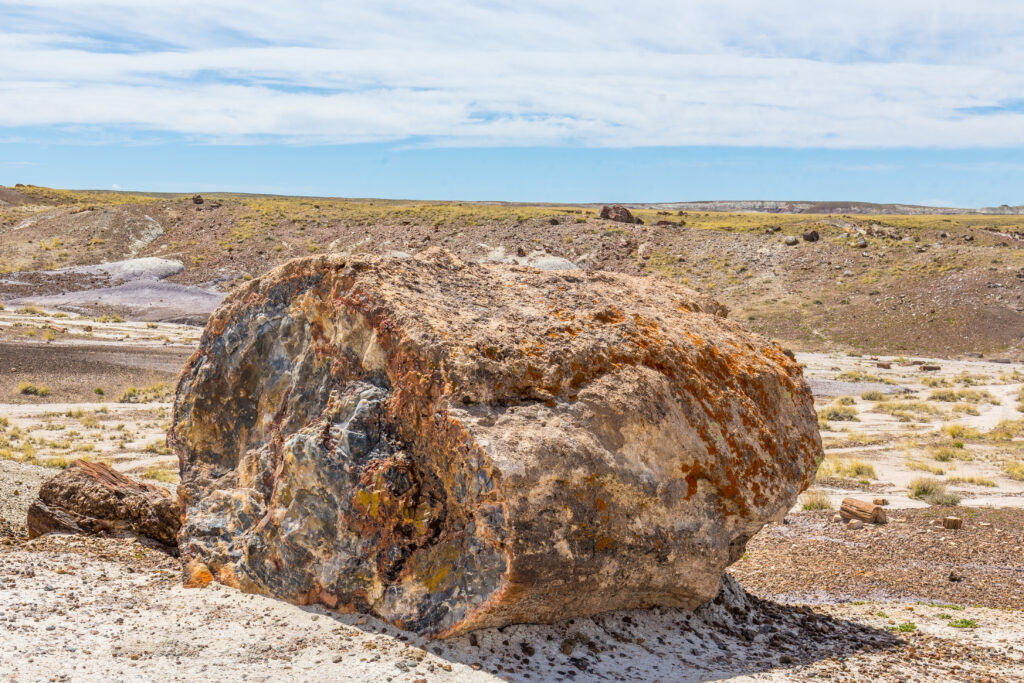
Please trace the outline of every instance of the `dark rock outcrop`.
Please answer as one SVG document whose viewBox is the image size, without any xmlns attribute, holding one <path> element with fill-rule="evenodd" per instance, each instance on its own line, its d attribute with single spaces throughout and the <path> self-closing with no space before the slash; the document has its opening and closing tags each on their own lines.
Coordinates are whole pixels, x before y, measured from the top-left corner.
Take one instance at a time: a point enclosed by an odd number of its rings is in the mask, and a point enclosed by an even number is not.
<svg viewBox="0 0 1024 683">
<path fill-rule="evenodd" d="M 150 538 L 168 546 L 176 546 L 176 537 L 180 524 L 180 508 L 176 499 L 164 488 L 135 481 L 103 464 L 77 460 L 41 486 L 38 499 L 28 508 L 27 523 L 30 539 L 53 531 L 88 534 L 129 532 Z"/>
<path fill-rule="evenodd" d="M 618 222 L 631 223 L 637 223 L 637 220 L 628 209 L 621 205 L 616 204 L 614 205 L 603 205 L 600 210 L 599 218 L 606 219 Z"/>
<path fill-rule="evenodd" d="M 716 596 L 724 568 L 741 556 L 748 538 L 787 510 L 811 481 L 822 452 L 811 394 L 798 366 L 778 345 L 743 330 L 715 300 L 664 280 L 585 271 L 542 271 L 522 266 L 468 264 L 439 249 L 408 259 L 327 255 L 292 261 L 235 291 L 212 317 L 179 383 L 169 441 L 181 459 L 184 522 L 178 539 L 191 586 L 210 580 L 304 604 L 371 612 L 404 628 L 439 637 L 515 622 L 547 622 L 619 608 L 664 605 L 694 608 Z"/>
</svg>

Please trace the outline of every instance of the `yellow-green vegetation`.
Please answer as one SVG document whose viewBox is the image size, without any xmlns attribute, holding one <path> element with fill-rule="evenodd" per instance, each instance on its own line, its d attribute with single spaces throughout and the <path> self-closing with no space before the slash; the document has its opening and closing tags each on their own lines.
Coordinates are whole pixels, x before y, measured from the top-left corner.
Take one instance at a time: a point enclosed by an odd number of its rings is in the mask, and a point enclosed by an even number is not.
<svg viewBox="0 0 1024 683">
<path fill-rule="evenodd" d="M 853 433 L 841 438 L 833 438 L 823 440 L 823 448 L 830 449 L 864 447 L 877 445 L 888 442 L 888 437 L 858 433 Z"/>
<path fill-rule="evenodd" d="M 169 401 L 173 396 L 173 390 L 167 384 L 161 383 L 157 383 L 144 388 L 128 387 L 122 394 L 118 400 L 121 403 L 137 403 L 160 402 Z"/>
<path fill-rule="evenodd" d="M 855 399 L 850 396 L 844 396 L 836 399 L 835 403 L 839 405 L 846 406 L 855 405 Z"/>
<path fill-rule="evenodd" d="M 1020 481 L 1024 481 L 1024 462 L 1018 461 L 1008 461 L 1003 466 L 1003 470 L 1007 477 Z"/>
<path fill-rule="evenodd" d="M 819 467 L 816 475 L 818 479 L 830 477 L 859 478 L 876 479 L 874 467 L 870 464 L 856 458 L 842 459 L 827 455 Z"/>
<path fill-rule="evenodd" d="M 908 633 L 916 631 L 917 627 L 914 622 L 906 622 L 895 626 L 886 627 L 890 630 L 895 631 L 901 633 Z"/>
<path fill-rule="evenodd" d="M 179 479 L 177 472 L 165 468 L 155 467 L 148 467 L 142 474 L 143 478 L 166 483 L 177 483 Z"/>
<path fill-rule="evenodd" d="M 50 388 L 44 385 L 38 385 L 27 382 L 23 382 L 18 385 L 17 389 L 18 393 L 25 395 L 43 397 L 48 396 L 51 392 Z"/>
<path fill-rule="evenodd" d="M 910 470 L 927 472 L 937 476 L 941 476 L 945 474 L 945 470 L 940 467 L 917 461 L 907 460 L 904 465 Z"/>
<path fill-rule="evenodd" d="M 801 509 L 805 511 L 822 510 L 830 510 L 834 509 L 832 504 L 827 494 L 823 490 L 816 489 L 804 492 L 800 497 L 801 505 Z"/>
<path fill-rule="evenodd" d="M 996 441 L 1011 441 L 1020 437 L 1024 437 L 1024 418 L 1016 420 L 1005 420 L 1001 421 L 985 435 L 988 439 Z"/>
<path fill-rule="evenodd" d="M 977 628 L 977 623 L 975 619 L 961 618 L 963 619 L 959 619 L 948 621 L 947 625 L 954 628 Z"/>
<path fill-rule="evenodd" d="M 953 439 L 980 439 L 982 435 L 978 430 L 956 423 L 944 425 L 941 430 Z"/>
<path fill-rule="evenodd" d="M 871 390 L 873 391 L 868 391 L 861 394 L 861 399 L 868 401 L 881 401 L 886 398 L 884 394 L 876 390 Z"/>
<path fill-rule="evenodd" d="M 960 497 L 948 492 L 944 482 L 930 477 L 919 477 L 909 482 L 909 497 L 921 500 L 935 506 L 955 506 L 959 504 Z"/>
<path fill-rule="evenodd" d="M 956 476 L 946 479 L 947 483 L 952 484 L 965 484 L 986 487 L 995 487 L 996 483 L 990 479 L 973 476 L 967 477 Z"/>
<path fill-rule="evenodd" d="M 161 455 L 166 455 L 172 453 L 165 442 L 157 441 L 149 444 L 145 447 L 145 451 L 151 453 Z"/>
<path fill-rule="evenodd" d="M 894 380 L 859 370 L 852 370 L 838 374 L 836 379 L 841 381 L 858 382 L 871 382 L 889 384 L 897 384 Z"/>
<path fill-rule="evenodd" d="M 825 422 L 832 421 L 859 421 L 856 410 L 846 405 L 832 405 L 818 411 L 819 421 L 824 420 Z"/>
<path fill-rule="evenodd" d="M 948 402 L 954 402 L 963 401 L 968 403 L 977 404 L 983 402 L 998 406 L 1000 402 L 989 391 L 964 389 L 959 390 L 949 389 L 939 389 L 931 392 L 929 399 L 934 400 Z"/>
<path fill-rule="evenodd" d="M 933 447 L 931 457 L 940 462 L 949 462 L 953 460 L 971 461 L 975 459 L 972 454 L 965 448 L 958 448 L 951 446 L 940 446 Z"/>
<path fill-rule="evenodd" d="M 139 204 L 147 204 L 170 198 L 169 196 L 157 196 L 131 192 L 68 190 L 57 189 L 27 185 L 17 187 L 20 192 L 39 201 L 59 205 L 80 207 L 84 210 L 93 210 L 101 206 Z"/>
<path fill-rule="evenodd" d="M 886 413 L 891 415 L 901 422 L 927 421 L 944 413 L 937 407 L 921 401 L 913 400 L 893 400 L 879 402 L 875 404 L 872 411 Z"/>
</svg>

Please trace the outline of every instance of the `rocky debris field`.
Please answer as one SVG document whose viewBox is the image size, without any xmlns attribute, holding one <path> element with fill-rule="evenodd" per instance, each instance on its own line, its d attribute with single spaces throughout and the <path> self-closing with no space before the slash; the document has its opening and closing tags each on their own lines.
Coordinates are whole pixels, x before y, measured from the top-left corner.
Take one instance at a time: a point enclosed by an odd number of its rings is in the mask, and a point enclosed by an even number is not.
<svg viewBox="0 0 1024 683">
<path fill-rule="evenodd" d="M 983 606 L 1018 611 L 1024 610 L 1024 565 L 1021 561 L 1021 549 L 1024 545 L 1024 508 L 973 508 L 952 513 L 941 508 L 888 511 L 886 524 L 867 524 L 858 529 L 849 529 L 826 510 L 789 515 L 784 524 L 771 524 L 750 541 L 746 555 L 729 570 L 750 591 L 794 601 L 822 603 L 860 601 L 923 601 Z M 964 522 L 960 530 L 943 529 L 941 522 L 946 514 L 958 514 Z"/>
</svg>

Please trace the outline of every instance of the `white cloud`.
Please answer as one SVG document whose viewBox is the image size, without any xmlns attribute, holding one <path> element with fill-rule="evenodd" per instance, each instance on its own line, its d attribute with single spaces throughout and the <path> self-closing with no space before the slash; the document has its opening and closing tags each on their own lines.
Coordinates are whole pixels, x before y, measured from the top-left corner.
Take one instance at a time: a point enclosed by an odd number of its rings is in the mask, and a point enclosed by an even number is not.
<svg viewBox="0 0 1024 683">
<path fill-rule="evenodd" d="M 801 0 L 777 0 L 770 6 L 737 0 L 691 2 L 641 1 L 624 6 L 603 0 L 561 2 L 439 2 L 421 6 L 392 1 L 334 3 L 182 2 L 46 0 L 0 5 L 7 27 L 0 27 L 0 121 L 1 127 L 74 126 L 172 132 L 207 141 L 238 143 L 271 140 L 313 144 L 416 139 L 415 145 L 579 145 L 595 146 L 726 145 L 854 147 L 1004 147 L 1024 145 L 1024 112 L 970 116 L 962 110 L 1024 98 L 1024 6 L 992 0 L 975 0 L 969 10 L 947 2 L 865 0 L 839 9 Z"/>
</svg>

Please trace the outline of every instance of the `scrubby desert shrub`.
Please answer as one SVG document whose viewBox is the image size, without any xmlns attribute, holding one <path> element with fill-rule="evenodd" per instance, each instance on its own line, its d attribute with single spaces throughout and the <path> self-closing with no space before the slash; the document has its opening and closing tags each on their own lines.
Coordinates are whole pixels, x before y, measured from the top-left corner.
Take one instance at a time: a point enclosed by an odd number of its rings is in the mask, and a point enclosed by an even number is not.
<svg viewBox="0 0 1024 683">
<path fill-rule="evenodd" d="M 876 390 L 871 390 L 873 391 L 868 391 L 861 394 L 861 399 L 869 401 L 881 401 L 885 399 L 885 395 L 881 392 Z"/>
<path fill-rule="evenodd" d="M 834 509 L 832 504 L 827 494 L 821 490 L 808 490 L 800 496 L 802 510 L 806 511 L 821 510 L 830 510 Z"/>
<path fill-rule="evenodd" d="M 144 388 L 128 387 L 122 394 L 118 400 L 121 403 L 143 403 L 163 401 L 167 401 L 171 399 L 173 393 L 171 388 L 167 384 L 159 383 Z"/>
<path fill-rule="evenodd" d="M 969 451 L 965 449 L 961 445 L 960 449 L 954 446 L 941 446 L 932 449 L 932 458 L 940 462 L 949 462 L 953 460 L 970 461 L 974 460 L 974 456 Z"/>
<path fill-rule="evenodd" d="M 981 437 L 981 433 L 977 430 L 963 425 L 954 423 L 943 426 L 942 431 L 952 438 L 955 439 L 976 439 Z"/>
<path fill-rule="evenodd" d="M 901 422 L 926 421 L 932 417 L 941 415 L 942 411 L 936 407 L 922 401 L 910 400 L 900 400 L 898 401 L 885 401 L 876 403 L 873 410 L 891 415 Z"/>
<path fill-rule="evenodd" d="M 837 375 L 836 379 L 841 381 L 860 382 L 872 382 L 890 384 L 895 384 L 897 383 L 893 380 L 859 370 L 854 370 L 845 372 Z"/>
<path fill-rule="evenodd" d="M 940 467 L 916 461 L 909 460 L 904 464 L 910 470 L 927 472 L 937 476 L 941 476 L 945 474 L 945 470 Z"/>
<path fill-rule="evenodd" d="M 850 478 L 865 478 L 872 479 L 876 478 L 876 473 L 872 465 L 861 460 L 852 458 L 848 459 L 840 459 L 828 456 L 824 459 L 819 467 L 817 474 L 818 478 L 833 477 L 831 476 Z"/>
<path fill-rule="evenodd" d="M 42 397 L 47 396 L 51 393 L 49 387 L 42 385 L 37 385 L 27 382 L 23 382 L 18 385 L 17 392 L 24 395 L 37 396 Z"/>
<path fill-rule="evenodd" d="M 951 477 L 947 479 L 947 483 L 953 484 L 955 483 L 972 485 L 986 487 L 995 487 L 996 483 L 989 479 L 974 476 L 966 477 Z"/>
<path fill-rule="evenodd" d="M 836 399 L 835 403 L 842 406 L 849 406 L 855 404 L 855 399 L 850 396 L 844 396 Z"/>
<path fill-rule="evenodd" d="M 1020 481 L 1024 481 L 1024 462 L 1016 461 L 1011 461 L 1004 464 L 1003 469 L 1004 472 L 1009 478 Z"/>
<path fill-rule="evenodd" d="M 832 421 L 859 421 L 856 410 L 846 405 L 831 405 L 818 412 L 819 418 L 827 422 Z"/>
<path fill-rule="evenodd" d="M 946 402 L 957 402 L 962 401 L 967 403 L 976 404 L 983 402 L 998 405 L 999 401 L 990 392 L 982 390 L 958 389 L 960 390 L 948 389 L 941 389 L 931 392 L 929 399 Z"/>
<path fill-rule="evenodd" d="M 1018 437 L 1024 436 L 1024 419 L 1018 420 L 1004 420 L 1000 422 L 991 430 L 986 434 L 986 438 L 997 441 L 1010 441 Z"/>
<path fill-rule="evenodd" d="M 909 497 L 921 500 L 935 506 L 953 506 L 958 505 L 960 501 L 959 497 L 948 492 L 945 483 L 931 477 L 920 477 L 911 481 L 909 485 Z"/>
</svg>

